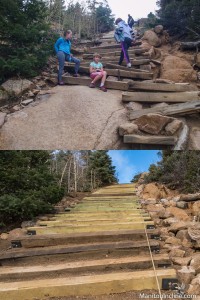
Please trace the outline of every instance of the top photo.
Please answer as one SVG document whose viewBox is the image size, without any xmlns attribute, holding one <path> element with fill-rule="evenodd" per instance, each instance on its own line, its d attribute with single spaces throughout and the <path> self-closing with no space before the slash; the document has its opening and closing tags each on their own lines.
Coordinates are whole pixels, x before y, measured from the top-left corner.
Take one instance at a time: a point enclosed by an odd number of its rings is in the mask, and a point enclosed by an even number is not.
<svg viewBox="0 0 200 300">
<path fill-rule="evenodd" d="M 200 150 L 200 0 L 126 0 L 122 2 L 117 0 L 79 0 L 1 0 L 0 7 L 0 150 L 112 150 L 156 150 Z"/>
</svg>

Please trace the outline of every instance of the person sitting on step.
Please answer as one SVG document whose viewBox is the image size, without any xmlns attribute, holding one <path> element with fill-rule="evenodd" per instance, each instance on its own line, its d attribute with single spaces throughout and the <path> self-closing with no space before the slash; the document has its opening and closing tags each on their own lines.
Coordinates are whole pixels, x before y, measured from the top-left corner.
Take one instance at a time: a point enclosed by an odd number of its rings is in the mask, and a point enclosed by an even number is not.
<svg viewBox="0 0 200 300">
<path fill-rule="evenodd" d="M 90 76 L 92 80 L 91 85 L 90 83 L 90 88 L 95 88 L 95 83 L 100 80 L 101 80 L 100 89 L 101 90 L 104 92 L 107 92 L 107 90 L 105 86 L 106 76 L 107 78 L 107 73 L 108 72 L 104 71 L 102 63 L 100 62 L 101 56 L 97 53 L 96 52 L 93 56 L 93 62 L 91 62 L 90 67 Z"/>
<path fill-rule="evenodd" d="M 64 82 L 62 81 L 62 77 L 64 69 L 65 61 L 71 62 L 75 63 L 75 72 L 74 77 L 78 77 L 79 76 L 78 73 L 80 65 L 80 60 L 72 56 L 71 51 L 71 47 L 72 31 L 70 30 L 68 30 L 64 32 L 64 37 L 60 37 L 56 42 L 54 46 L 57 56 L 59 64 L 58 79 L 58 84 L 60 85 L 64 85 Z"/>
<path fill-rule="evenodd" d="M 115 32 L 115 34 L 114 36 L 117 42 L 121 43 L 122 50 L 121 53 L 119 63 L 119 65 L 121 65 L 125 57 L 127 63 L 127 67 L 130 68 L 131 68 L 131 63 L 128 52 L 128 49 L 133 46 L 133 42 L 134 40 L 132 34 L 133 33 L 131 29 L 125 21 L 124 21 L 120 18 L 118 18 L 115 23 L 118 26 Z"/>
</svg>

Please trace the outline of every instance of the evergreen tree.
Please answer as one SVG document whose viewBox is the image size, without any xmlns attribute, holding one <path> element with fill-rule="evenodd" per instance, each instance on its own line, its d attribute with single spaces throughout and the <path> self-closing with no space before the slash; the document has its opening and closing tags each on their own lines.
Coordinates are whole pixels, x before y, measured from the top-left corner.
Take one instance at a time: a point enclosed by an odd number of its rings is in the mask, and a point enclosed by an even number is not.
<svg viewBox="0 0 200 300">
<path fill-rule="evenodd" d="M 181 189 L 179 191 L 191 193 L 200 191 L 200 151 L 162 151 L 162 158 L 160 162 L 156 165 L 151 165 L 149 169 L 149 175 L 145 177 L 146 182 L 153 182 L 153 181 L 162 183 L 166 184 L 171 188 Z"/>
<path fill-rule="evenodd" d="M 48 8 L 45 2 L 41 0 L 1 0 L 0 11 L 0 41 L 1 45 L 0 50 L 0 82 L 11 76 L 34 76 L 45 65 L 47 58 L 53 51 L 53 44 L 55 40 L 55 36 L 52 36 L 49 25 L 46 20 L 48 11 Z"/>
<path fill-rule="evenodd" d="M 91 172 L 95 172 L 95 176 L 98 183 L 98 186 L 104 186 L 108 185 L 112 183 L 116 183 L 118 181 L 115 174 L 115 166 L 112 165 L 112 160 L 110 156 L 108 155 L 108 151 L 95 151 L 93 152 L 92 152 L 89 158 L 89 170 L 88 174 L 90 177 Z"/>
<path fill-rule="evenodd" d="M 113 30 L 114 26 L 114 20 L 115 20 L 112 14 L 112 12 L 108 4 L 103 5 L 103 3 L 102 3 L 97 7 L 96 11 L 97 27 L 98 32 L 103 33 L 108 32 L 112 30 Z"/>
<path fill-rule="evenodd" d="M 171 34 L 178 35 L 176 36 L 182 37 L 199 38 L 200 34 L 200 0 L 161 0 L 157 2 L 161 9 L 158 11 L 158 15 L 162 24 L 169 30 Z"/>
<path fill-rule="evenodd" d="M 0 154 L 0 220 L 6 224 L 9 223 L 31 218 L 41 213 L 43 214 L 52 211 L 53 205 L 59 201 L 63 195 L 63 191 L 58 187 L 55 176 L 50 173 L 51 156 L 48 151 L 1 151 Z"/>
</svg>

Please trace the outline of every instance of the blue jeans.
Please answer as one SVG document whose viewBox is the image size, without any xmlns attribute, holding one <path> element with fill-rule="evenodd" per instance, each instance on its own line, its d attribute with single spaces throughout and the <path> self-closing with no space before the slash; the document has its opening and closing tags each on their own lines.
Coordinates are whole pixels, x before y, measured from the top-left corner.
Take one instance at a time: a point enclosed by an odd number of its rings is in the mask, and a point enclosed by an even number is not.
<svg viewBox="0 0 200 300">
<path fill-rule="evenodd" d="M 80 60 L 70 56 L 70 55 L 65 53 L 62 51 L 58 51 L 57 56 L 59 64 L 58 79 L 59 82 L 63 81 L 62 80 L 63 71 L 64 69 L 65 61 L 72 62 L 76 63 L 75 64 L 75 74 L 77 74 L 80 66 Z"/>
</svg>

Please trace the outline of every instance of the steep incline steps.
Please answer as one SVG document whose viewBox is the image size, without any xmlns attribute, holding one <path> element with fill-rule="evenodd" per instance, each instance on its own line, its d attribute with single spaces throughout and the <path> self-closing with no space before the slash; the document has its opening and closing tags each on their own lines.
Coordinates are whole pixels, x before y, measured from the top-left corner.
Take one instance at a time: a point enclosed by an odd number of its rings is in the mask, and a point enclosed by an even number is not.
<svg viewBox="0 0 200 300">
<path fill-rule="evenodd" d="M 1 283 L 0 288 L 2 299 L 7 300 L 15 299 L 16 300 L 24 300 L 37 298 L 41 299 L 48 295 L 49 297 L 64 296 L 62 297 L 70 296 L 93 295 L 97 295 L 113 293 L 118 293 L 135 290 L 157 289 L 157 283 L 154 275 L 154 271 L 146 271 L 130 272 L 126 272 L 122 273 L 97 275 L 78 277 L 64 278 L 48 279 L 44 280 L 26 281 L 13 283 Z M 162 285 L 162 278 L 173 278 L 175 275 L 175 271 L 171 269 L 167 270 L 158 270 L 157 273 L 160 285 Z"/>
<path fill-rule="evenodd" d="M 162 279 L 176 278 L 176 273 L 170 263 L 168 255 L 162 251 L 159 253 L 160 245 L 159 234 L 149 216 L 142 208 L 135 194 L 134 184 L 129 185 L 116 185 L 101 189 L 92 194 L 91 197 L 87 197 L 68 212 L 46 216 L 46 221 L 39 219 L 36 225 L 27 229 L 27 233 L 34 234 L 31 236 L 27 235 L 11 241 L 13 248 L 0 254 L 0 297 L 4 299 L 27 300 L 42 299 L 47 295 L 51 297 L 71 296 L 105 294 L 147 289 L 157 289 L 156 280 L 146 235 L 147 234 L 152 252 L 160 287 L 162 287 Z M 169 266 L 164 270 L 163 265 Z"/>
<path fill-rule="evenodd" d="M 152 269 L 152 262 L 150 256 L 145 256 L 125 257 L 114 259 L 106 259 L 85 261 L 81 261 L 65 262 L 57 264 L 39 265 L 34 266 L 12 267 L 2 267 L 0 270 L 0 280 L 4 281 L 13 280 L 23 281 L 24 280 L 39 279 L 40 277 L 44 278 L 44 276 L 48 278 L 53 278 L 55 275 L 59 277 L 63 275 L 65 276 L 75 274 L 80 276 L 80 274 L 84 275 L 90 272 L 95 272 L 99 274 L 104 272 L 126 270 L 124 271 L 130 270 L 134 271 L 148 269 Z M 170 265 L 168 256 L 165 254 L 159 254 L 155 256 L 155 264 L 158 268 L 160 264 L 168 264 Z"/>
</svg>

